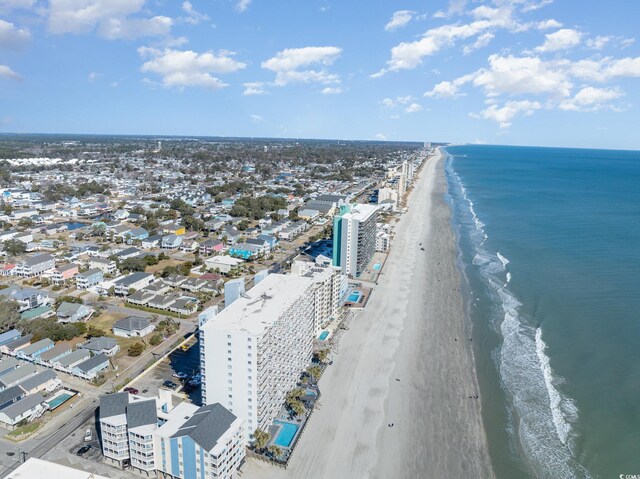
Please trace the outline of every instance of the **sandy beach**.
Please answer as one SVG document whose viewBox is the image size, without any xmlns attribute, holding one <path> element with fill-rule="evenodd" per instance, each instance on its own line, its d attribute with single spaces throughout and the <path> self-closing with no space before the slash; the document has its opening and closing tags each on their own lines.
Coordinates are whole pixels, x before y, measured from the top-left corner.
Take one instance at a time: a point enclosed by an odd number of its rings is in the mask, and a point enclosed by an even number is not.
<svg viewBox="0 0 640 479">
<path fill-rule="evenodd" d="M 410 198 L 408 211 L 397 224 L 389 257 L 368 305 L 351 320 L 349 331 L 344 332 L 332 365 L 327 369 L 320 382 L 322 398 L 294 452 L 286 471 L 255 460 L 248 460 L 243 469 L 242 478 L 493 478 L 480 411 L 480 400 L 468 398 L 478 393 L 468 328 L 465 321 L 460 293 L 460 277 L 455 262 L 455 245 L 450 223 L 450 210 L 442 198 L 446 188 L 443 159 L 439 154 L 429 160 L 422 170 Z"/>
</svg>

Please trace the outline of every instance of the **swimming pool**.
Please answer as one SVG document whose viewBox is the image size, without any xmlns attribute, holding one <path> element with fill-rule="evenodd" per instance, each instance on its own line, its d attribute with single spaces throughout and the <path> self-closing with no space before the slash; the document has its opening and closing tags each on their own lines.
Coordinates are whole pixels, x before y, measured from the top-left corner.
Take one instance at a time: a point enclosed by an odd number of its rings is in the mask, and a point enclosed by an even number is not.
<svg viewBox="0 0 640 479">
<path fill-rule="evenodd" d="M 74 394 L 65 391 L 60 394 L 47 401 L 46 401 L 49 405 L 51 410 L 55 409 L 74 396 Z"/>
<path fill-rule="evenodd" d="M 358 302 L 361 297 L 362 297 L 362 293 L 359 291 L 354 290 L 354 291 L 351 292 L 347 299 L 349 302 L 353 302 L 354 303 Z"/>
<path fill-rule="evenodd" d="M 319 335 L 318 339 L 320 340 L 324 340 L 328 337 L 329 333 L 329 331 L 324 331 Z"/>
<path fill-rule="evenodd" d="M 273 422 L 278 425 L 282 426 L 274 442 L 275 445 L 282 447 L 290 447 L 291 444 L 299 428 L 299 426 L 295 424 L 287 422 L 277 420 Z"/>
</svg>

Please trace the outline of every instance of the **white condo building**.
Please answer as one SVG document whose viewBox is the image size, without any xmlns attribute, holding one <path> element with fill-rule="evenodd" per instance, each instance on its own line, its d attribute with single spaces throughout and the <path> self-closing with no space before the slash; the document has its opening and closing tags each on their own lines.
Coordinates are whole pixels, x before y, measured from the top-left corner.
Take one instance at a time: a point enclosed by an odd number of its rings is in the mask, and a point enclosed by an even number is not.
<svg viewBox="0 0 640 479">
<path fill-rule="evenodd" d="M 290 274 L 299 276 L 312 278 L 316 285 L 313 292 L 314 298 L 314 335 L 319 335 L 326 323 L 338 317 L 346 295 L 348 292 L 348 279 L 346 275 L 341 272 L 339 268 L 331 265 L 331 259 L 320 255 L 315 262 L 296 260 L 292 265 Z"/>
<path fill-rule="evenodd" d="M 202 325 L 204 355 L 202 363 L 203 380 L 202 384 L 203 400 L 205 404 L 220 403 L 245 423 L 247 438 L 258 428 L 266 430 L 284 403 L 287 392 L 294 388 L 301 372 L 305 370 L 311 360 L 314 334 L 315 306 L 314 292 L 316 284 L 313 278 L 294 275 L 271 274 L 264 279 L 222 311 Z"/>
</svg>

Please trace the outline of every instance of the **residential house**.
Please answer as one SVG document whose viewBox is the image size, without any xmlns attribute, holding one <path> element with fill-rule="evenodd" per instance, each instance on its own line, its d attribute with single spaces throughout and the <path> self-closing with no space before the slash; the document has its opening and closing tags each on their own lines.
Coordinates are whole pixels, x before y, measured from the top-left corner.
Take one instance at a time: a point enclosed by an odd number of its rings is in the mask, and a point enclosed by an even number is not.
<svg viewBox="0 0 640 479">
<path fill-rule="evenodd" d="M 155 277 L 151 274 L 142 272 L 135 272 L 115 282 L 115 294 L 123 296 L 130 294 L 131 290 L 134 292 L 144 288 L 155 281 Z"/>
<path fill-rule="evenodd" d="M 168 310 L 169 306 L 175 302 L 178 296 L 174 295 L 167 295 L 159 294 L 148 300 L 148 306 L 152 308 L 164 310 Z"/>
<path fill-rule="evenodd" d="M 136 241 L 140 241 L 141 242 L 149 237 L 148 231 L 140 227 L 138 227 L 131 230 L 125 235 L 125 239 L 126 239 L 128 244 L 131 244 Z"/>
<path fill-rule="evenodd" d="M 200 243 L 199 248 L 199 254 L 202 256 L 209 256 L 213 254 L 221 253 L 224 248 L 224 243 L 218 240 L 210 238 Z"/>
<path fill-rule="evenodd" d="M 44 391 L 51 391 L 57 387 L 61 383 L 55 372 L 49 369 L 46 369 L 23 381 L 18 385 L 29 395 Z"/>
<path fill-rule="evenodd" d="M 38 369 L 32 364 L 23 364 L 18 367 L 14 369 L 4 373 L 0 377 L 0 391 L 10 387 L 18 384 L 28 378 L 38 373 Z"/>
<path fill-rule="evenodd" d="M 55 268 L 55 261 L 52 255 L 47 253 L 39 254 L 26 259 L 16 264 L 18 269 L 17 274 L 24 277 L 31 277 L 38 276 L 46 272 L 51 271 Z"/>
<path fill-rule="evenodd" d="M 120 337 L 132 338 L 133 337 L 144 337 L 154 331 L 155 325 L 145 318 L 133 316 L 129 316 L 114 323 L 113 328 L 113 334 Z"/>
<path fill-rule="evenodd" d="M 66 302 L 62 302 L 58 308 L 56 313 L 58 322 L 61 323 L 84 322 L 90 318 L 94 311 L 93 309 L 83 304 Z"/>
<path fill-rule="evenodd" d="M 15 329 L 12 329 L 0 334 L 0 345 L 6 344 L 20 337 L 21 336 L 21 332 Z"/>
<path fill-rule="evenodd" d="M 95 257 L 90 259 L 88 264 L 90 269 L 100 269 L 104 274 L 108 274 L 113 275 L 117 273 L 117 263 L 113 260 L 102 258 Z"/>
<path fill-rule="evenodd" d="M 239 241 L 241 237 L 241 233 L 234 227 L 230 225 L 225 225 L 222 230 L 219 236 L 220 239 L 226 239 L 227 245 L 233 245 Z"/>
<path fill-rule="evenodd" d="M 169 311 L 177 313 L 183 315 L 189 315 L 195 312 L 197 309 L 199 302 L 196 298 L 190 297 L 181 297 L 172 303 L 169 307 Z"/>
<path fill-rule="evenodd" d="M 241 258 L 245 260 L 254 259 L 258 257 L 262 254 L 262 248 L 258 246 L 245 242 L 243 243 L 239 243 L 234 245 L 229 248 L 229 255 L 235 258 Z"/>
<path fill-rule="evenodd" d="M 0 290 L 0 294 L 19 303 L 19 311 L 22 312 L 42 306 L 50 304 L 51 299 L 43 290 L 32 288 L 24 287 L 16 285 L 13 285 L 8 288 Z"/>
<path fill-rule="evenodd" d="M 45 409 L 43 405 L 44 401 L 44 397 L 39 393 L 28 396 L 1 410 L 0 411 L 0 423 L 11 429 L 12 429 L 21 421 L 41 412 Z"/>
<path fill-rule="evenodd" d="M 139 256 L 141 253 L 141 251 L 134 247 L 130 247 L 122 250 L 114 254 L 118 258 L 118 260 L 124 260 L 129 258 L 133 258 Z"/>
<path fill-rule="evenodd" d="M 119 346 L 117 342 L 114 338 L 104 337 L 94 337 L 85 343 L 77 347 L 89 351 L 94 354 L 104 354 L 108 356 L 114 356 L 119 350 Z"/>
<path fill-rule="evenodd" d="M 142 306 L 147 306 L 150 300 L 155 297 L 155 293 L 148 291 L 143 289 L 136 292 L 126 297 L 126 302 Z"/>
<path fill-rule="evenodd" d="M 178 249 L 181 245 L 183 240 L 181 236 L 174 234 L 169 234 L 163 237 L 162 240 L 161 247 L 164 249 L 168 249 L 173 250 Z"/>
<path fill-rule="evenodd" d="M 298 212 L 298 217 L 303 220 L 308 221 L 314 221 L 319 218 L 321 212 L 315 209 L 308 208 L 304 208 L 306 209 L 300 209 Z"/>
<path fill-rule="evenodd" d="M 74 278 L 79 272 L 78 265 L 74 263 L 63 265 L 58 267 L 53 270 L 52 280 L 55 284 L 60 285 Z"/>
<path fill-rule="evenodd" d="M 0 410 L 1 410 L 15 403 L 26 396 L 26 391 L 19 386 L 21 385 L 17 385 L 6 389 L 0 393 Z"/>
<path fill-rule="evenodd" d="M 179 286 L 187 280 L 188 278 L 187 276 L 177 275 L 172 275 L 165 278 L 164 277 L 163 281 L 170 286 L 174 287 L 178 287 Z"/>
<path fill-rule="evenodd" d="M 169 223 L 167 224 L 162 226 L 162 230 L 164 234 L 171 235 L 171 234 L 176 235 L 184 235 L 186 231 L 185 227 L 181 225 L 179 225 L 175 223 Z"/>
<path fill-rule="evenodd" d="M 97 285 L 104 280 L 104 275 L 103 270 L 97 268 L 93 268 L 83 272 L 76 274 L 76 285 L 78 289 L 85 290 Z"/>
<path fill-rule="evenodd" d="M 54 362 L 62 357 L 72 353 L 72 348 L 68 344 L 60 343 L 53 348 L 41 354 L 39 360 L 53 366 Z"/>
<path fill-rule="evenodd" d="M 3 354 L 8 355 L 15 356 L 18 351 L 26 347 L 31 344 L 31 338 L 34 336 L 31 334 L 27 334 L 11 341 L 7 343 L 0 345 L 0 350 Z"/>
<path fill-rule="evenodd" d="M 91 357 L 91 353 L 89 350 L 81 349 L 77 349 L 70 353 L 57 358 L 51 361 L 55 369 L 69 371 L 73 369 L 76 365 L 81 363 L 85 361 Z"/>
<path fill-rule="evenodd" d="M 225 274 L 229 273 L 232 269 L 239 267 L 244 261 L 240 259 L 225 255 L 219 255 L 221 256 L 216 256 L 206 259 L 205 262 L 207 269 L 217 270 L 222 273 Z"/>
<path fill-rule="evenodd" d="M 102 371 L 109 368 L 110 361 L 108 356 L 101 353 L 90 358 L 78 364 L 73 367 L 73 372 L 88 379 L 93 379 Z"/>
<path fill-rule="evenodd" d="M 181 252 L 188 253 L 193 253 L 198 250 L 199 244 L 197 241 L 191 239 L 191 240 L 188 239 L 183 241 L 179 248 Z"/>
<path fill-rule="evenodd" d="M 142 240 L 141 245 L 142 249 L 150 249 L 160 247 L 162 240 L 162 235 L 154 235 Z"/>
<path fill-rule="evenodd" d="M 42 353 L 51 349 L 56 345 L 50 338 L 44 338 L 34 343 L 33 343 L 17 352 L 17 357 L 20 359 L 30 360 L 34 360 L 38 358 Z"/>
<path fill-rule="evenodd" d="M 17 368 L 20 364 L 18 360 L 12 357 L 8 357 L 0 361 L 0 375 L 13 370 Z"/>
</svg>

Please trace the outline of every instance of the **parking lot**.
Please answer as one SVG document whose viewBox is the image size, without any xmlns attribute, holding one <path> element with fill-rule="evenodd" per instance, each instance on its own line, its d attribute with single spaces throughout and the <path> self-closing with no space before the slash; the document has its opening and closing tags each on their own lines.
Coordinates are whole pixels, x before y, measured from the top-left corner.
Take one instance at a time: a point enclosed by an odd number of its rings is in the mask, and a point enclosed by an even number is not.
<svg viewBox="0 0 640 479">
<path fill-rule="evenodd" d="M 139 378 L 131 384 L 129 386 L 137 390 L 141 395 L 151 397 L 157 395 L 159 389 L 165 381 L 170 381 L 176 384 L 176 391 L 183 391 L 192 403 L 200 405 L 201 401 L 200 387 L 188 385 L 189 379 L 195 375 L 200 373 L 200 352 L 199 343 L 195 335 L 185 344 L 184 348 L 178 348 L 166 358 L 160 362 L 148 373 Z M 173 376 L 177 373 L 182 373 L 188 377 L 185 379 L 180 379 Z"/>
</svg>

